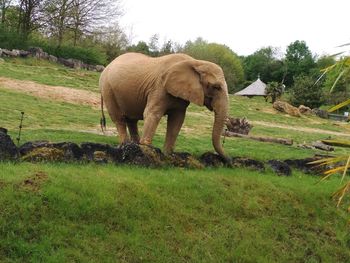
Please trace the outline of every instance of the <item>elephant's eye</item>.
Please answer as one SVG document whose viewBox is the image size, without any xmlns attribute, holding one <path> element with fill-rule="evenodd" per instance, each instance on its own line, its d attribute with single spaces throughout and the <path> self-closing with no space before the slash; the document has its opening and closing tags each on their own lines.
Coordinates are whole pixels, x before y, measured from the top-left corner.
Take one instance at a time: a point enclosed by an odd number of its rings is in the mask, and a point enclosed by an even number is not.
<svg viewBox="0 0 350 263">
<path fill-rule="evenodd" d="M 211 87 L 218 90 L 222 88 L 221 87 L 220 84 L 214 84 L 212 85 L 211 86 Z"/>
</svg>

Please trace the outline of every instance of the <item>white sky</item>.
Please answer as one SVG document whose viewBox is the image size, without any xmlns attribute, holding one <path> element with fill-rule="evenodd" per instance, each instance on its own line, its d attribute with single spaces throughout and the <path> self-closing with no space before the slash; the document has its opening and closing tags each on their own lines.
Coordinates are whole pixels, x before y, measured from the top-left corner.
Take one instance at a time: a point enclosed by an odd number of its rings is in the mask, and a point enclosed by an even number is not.
<svg viewBox="0 0 350 263">
<path fill-rule="evenodd" d="M 304 40 L 312 52 L 320 55 L 325 54 L 332 54 L 338 51 L 334 47 L 350 42 L 350 0 L 211 0 L 122 0 L 124 15 L 121 20 L 121 24 L 132 37 L 133 44 L 141 40 L 148 42 L 151 36 L 155 34 L 159 35 L 161 44 L 166 40 L 171 40 L 183 44 L 188 40 L 195 40 L 198 36 L 208 41 L 227 45 L 239 55 L 248 55 L 263 47 L 269 46 L 280 47 L 283 53 L 287 45 L 296 40 Z"/>
</svg>

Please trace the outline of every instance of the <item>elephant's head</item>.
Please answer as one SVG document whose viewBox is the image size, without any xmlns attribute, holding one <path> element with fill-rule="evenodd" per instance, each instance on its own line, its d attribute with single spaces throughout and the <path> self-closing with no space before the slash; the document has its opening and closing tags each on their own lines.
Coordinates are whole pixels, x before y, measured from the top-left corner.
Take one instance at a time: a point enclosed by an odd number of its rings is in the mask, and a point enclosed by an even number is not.
<svg viewBox="0 0 350 263">
<path fill-rule="evenodd" d="M 212 141 L 214 148 L 219 155 L 225 158 L 225 154 L 221 144 L 220 139 L 228 114 L 228 92 L 223 70 L 217 65 L 213 63 L 199 60 L 189 59 L 177 63 L 168 69 L 164 76 L 164 84 L 167 92 L 176 97 L 178 97 L 201 106 L 205 105 L 210 111 L 214 111 L 215 117 L 212 133 Z"/>
</svg>

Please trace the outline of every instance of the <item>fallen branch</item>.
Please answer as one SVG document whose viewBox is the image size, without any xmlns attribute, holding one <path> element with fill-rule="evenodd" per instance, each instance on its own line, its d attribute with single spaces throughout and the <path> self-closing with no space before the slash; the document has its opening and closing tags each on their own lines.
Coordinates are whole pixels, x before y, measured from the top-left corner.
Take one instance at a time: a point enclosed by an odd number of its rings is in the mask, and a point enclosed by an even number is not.
<svg viewBox="0 0 350 263">
<path fill-rule="evenodd" d="M 293 140 L 289 139 L 280 138 L 264 137 L 248 135 L 241 134 L 228 131 L 225 131 L 224 134 L 225 136 L 230 137 L 237 137 L 250 139 L 265 142 L 270 142 L 282 144 L 287 145 L 291 145 L 293 144 Z"/>
</svg>

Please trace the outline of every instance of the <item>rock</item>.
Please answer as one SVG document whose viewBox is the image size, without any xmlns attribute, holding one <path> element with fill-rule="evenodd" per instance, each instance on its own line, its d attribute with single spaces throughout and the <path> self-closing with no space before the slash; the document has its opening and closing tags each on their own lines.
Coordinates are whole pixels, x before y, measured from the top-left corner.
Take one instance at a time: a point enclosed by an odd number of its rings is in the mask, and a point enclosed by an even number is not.
<svg viewBox="0 0 350 263">
<path fill-rule="evenodd" d="M 8 134 L 7 136 L 7 129 L 3 128 L 0 128 L 0 161 L 11 160 L 16 160 L 18 157 L 18 151 L 16 146 L 12 140 Z"/>
<path fill-rule="evenodd" d="M 292 173 L 291 169 L 288 164 L 282 161 L 274 160 L 269 160 L 268 163 L 274 172 L 278 174 L 280 176 L 290 176 Z"/>
<path fill-rule="evenodd" d="M 200 169 L 204 168 L 204 165 L 202 163 L 189 153 L 183 152 L 174 152 L 167 156 L 167 163 L 173 166 L 177 167 L 181 167 L 195 169 Z"/>
<path fill-rule="evenodd" d="M 39 147 L 41 148 L 36 148 L 21 157 L 21 160 L 25 161 L 34 162 L 63 162 L 67 161 L 63 150 L 51 147 Z"/>
<path fill-rule="evenodd" d="M 106 68 L 102 65 L 96 65 L 95 68 L 97 72 L 101 72 Z"/>
<path fill-rule="evenodd" d="M 118 163 L 123 163 L 136 165 L 150 167 L 156 167 L 160 166 L 164 164 L 165 157 L 161 151 L 161 150 L 155 147 L 146 145 L 142 145 L 130 142 L 117 146 L 118 152 L 115 157 L 115 161 Z"/>
<path fill-rule="evenodd" d="M 312 109 L 312 112 L 317 116 L 321 118 L 328 119 L 329 117 L 329 115 L 327 111 L 316 108 Z"/>
<path fill-rule="evenodd" d="M 101 156 L 101 154 L 95 154 L 95 152 L 104 153 L 104 158 L 105 158 L 110 161 L 117 162 L 121 159 L 121 154 L 122 156 L 121 150 L 116 147 L 109 146 L 111 145 L 95 143 L 85 142 L 80 145 L 81 147 L 82 152 L 86 159 L 90 161 L 96 161 L 95 157 Z"/>
<path fill-rule="evenodd" d="M 199 159 L 204 166 L 208 167 L 221 167 L 225 165 L 225 161 L 222 157 L 215 153 L 209 152 L 205 152 L 207 153 L 202 154 Z"/>
<path fill-rule="evenodd" d="M 313 112 L 312 112 L 311 108 L 308 107 L 303 105 L 300 105 L 298 108 L 300 113 L 306 115 L 312 115 Z"/>
<path fill-rule="evenodd" d="M 51 143 L 47 141 L 36 141 L 32 142 L 28 142 L 19 147 L 19 152 L 22 157 L 26 156 L 30 156 L 23 159 L 28 160 L 33 159 L 35 161 L 39 160 L 44 161 L 46 155 L 49 162 L 53 158 L 57 157 L 58 152 L 52 151 L 51 153 L 48 149 L 54 149 L 59 150 L 64 155 L 58 157 L 63 159 L 60 159 L 65 162 L 81 160 L 83 156 L 83 152 L 81 148 L 76 144 L 71 142 Z M 52 154 L 56 154 L 56 157 L 52 157 Z M 34 158 L 31 157 L 33 152 L 34 152 Z M 42 148 L 46 148 L 41 151 Z"/>
<path fill-rule="evenodd" d="M 245 167 L 250 168 L 254 170 L 263 171 L 265 170 L 264 164 L 263 162 L 251 159 L 242 157 L 235 157 L 233 158 L 232 159 L 232 165 L 236 167 Z"/>
<path fill-rule="evenodd" d="M 2 56 L 5 57 L 17 57 L 18 55 L 16 51 L 11 51 L 6 49 L 2 49 Z"/>
<path fill-rule="evenodd" d="M 323 143 L 324 142 L 318 141 L 314 142 L 313 141 L 312 145 L 314 148 L 325 151 L 334 151 L 334 147 L 331 146 Z"/>
<path fill-rule="evenodd" d="M 291 105 L 286 102 L 282 101 L 275 101 L 273 104 L 273 108 L 281 112 L 286 113 L 291 116 L 297 117 L 301 117 L 301 115 L 298 109 L 298 108 L 295 107 Z"/>
<path fill-rule="evenodd" d="M 93 154 L 93 161 L 96 163 L 100 164 L 104 164 L 108 163 L 109 159 L 109 157 L 105 152 L 101 151 L 95 151 Z"/>
<path fill-rule="evenodd" d="M 43 59 L 47 59 L 49 58 L 49 54 L 43 51 L 43 49 L 38 47 L 31 47 L 28 51 L 32 56 L 38 58 Z"/>
<path fill-rule="evenodd" d="M 52 55 L 49 55 L 48 58 L 49 61 L 55 63 L 57 63 L 58 59 L 58 58 Z"/>
<path fill-rule="evenodd" d="M 319 166 L 308 164 L 311 162 L 322 159 L 319 157 L 311 157 L 313 158 L 297 159 L 288 159 L 283 161 L 288 164 L 291 167 L 293 167 L 300 170 L 305 173 L 310 174 L 316 174 L 321 175 L 324 169 Z"/>
</svg>

